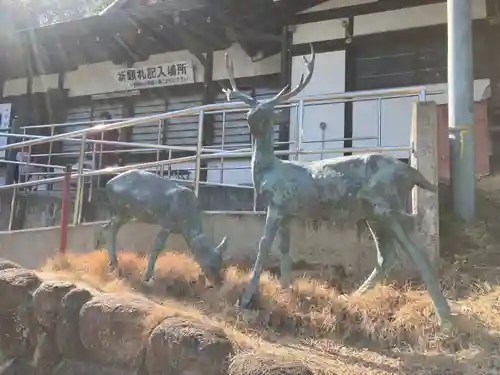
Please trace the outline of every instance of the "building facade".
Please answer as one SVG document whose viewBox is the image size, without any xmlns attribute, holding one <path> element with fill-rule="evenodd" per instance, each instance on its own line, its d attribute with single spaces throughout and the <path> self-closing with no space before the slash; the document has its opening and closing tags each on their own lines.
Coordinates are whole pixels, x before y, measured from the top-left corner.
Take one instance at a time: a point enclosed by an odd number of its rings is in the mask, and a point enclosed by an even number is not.
<svg viewBox="0 0 500 375">
<path fill-rule="evenodd" d="M 104 111 L 114 119 L 140 117 L 225 100 L 220 87 L 228 85 L 224 57 L 227 51 L 233 63 L 239 88 L 262 98 L 275 94 L 286 84 L 297 85 L 303 70 L 303 55 L 309 54 L 309 43 L 313 44 L 316 54 L 316 66 L 311 82 L 300 95 L 306 96 L 422 85 L 429 91 L 428 99 L 447 104 L 447 68 L 446 2 L 427 0 L 358 0 L 283 1 L 258 1 L 248 10 L 238 1 L 193 1 L 190 9 L 157 8 L 162 4 L 117 10 L 112 13 L 18 33 L 25 49 L 11 54 L 2 77 L 2 103 L 26 125 L 85 122 L 99 119 Z M 409 146 L 413 97 L 399 97 L 379 102 L 375 101 L 338 103 L 305 108 L 302 149 L 311 150 L 356 147 Z M 498 0 L 471 0 L 473 20 L 474 68 L 474 98 L 477 102 L 487 100 L 490 126 L 495 122 L 498 74 Z M 123 140 L 182 146 L 196 146 L 198 117 L 192 116 L 133 128 L 122 134 Z M 242 112 L 205 117 L 203 145 L 210 147 L 236 149 L 250 146 L 250 137 Z M 251 184 L 248 158 L 209 161 L 205 163 L 206 172 L 202 177 L 208 181 L 232 184 Z M 283 115 L 276 127 L 277 149 L 288 149 L 286 142 L 293 138 L 295 113 Z M 55 157 L 51 162 L 62 165 L 75 159 L 80 144 L 67 142 L 52 146 Z M 127 163 L 156 160 L 156 151 L 134 150 L 123 154 Z M 78 129 L 88 123 L 39 129 L 29 134 L 47 135 Z M 176 164 L 172 168 L 191 174 L 195 162 Z M 409 151 L 394 152 L 397 157 L 408 158 Z M 302 159 L 318 159 L 321 155 L 313 154 Z M 174 152 L 173 157 L 190 154 L 185 152 Z M 47 154 L 44 146 L 37 153 Z M 163 150 L 160 158 L 169 157 Z"/>
</svg>

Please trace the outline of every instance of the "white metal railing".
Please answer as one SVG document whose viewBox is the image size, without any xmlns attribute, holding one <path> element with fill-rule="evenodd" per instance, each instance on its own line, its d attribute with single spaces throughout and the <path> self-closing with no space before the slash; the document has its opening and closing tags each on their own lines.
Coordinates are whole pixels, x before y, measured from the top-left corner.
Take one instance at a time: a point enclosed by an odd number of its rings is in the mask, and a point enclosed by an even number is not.
<svg viewBox="0 0 500 375">
<path fill-rule="evenodd" d="M 1 186 L 0 190 L 25 188 L 45 184 L 51 184 L 65 180 L 62 171 L 66 167 L 50 163 L 52 156 L 60 156 L 64 154 L 51 152 L 53 141 L 78 142 L 81 146 L 79 152 L 67 153 L 78 157 L 77 171 L 71 175 L 71 179 L 77 179 L 76 197 L 78 206 L 75 210 L 74 224 L 79 224 L 80 220 L 84 178 L 89 177 L 115 174 L 136 168 L 155 170 L 163 175 L 165 166 L 169 166 L 167 175 L 171 177 L 171 165 L 195 161 L 193 180 L 177 180 L 193 184 L 197 195 L 200 185 L 232 186 L 240 188 L 253 188 L 245 185 L 234 185 L 222 183 L 224 170 L 224 159 L 247 157 L 251 155 L 251 144 L 229 145 L 224 144 L 226 113 L 245 112 L 249 107 L 241 102 L 230 102 L 202 106 L 133 119 L 89 122 L 95 126 L 59 134 L 54 134 L 57 127 L 87 124 L 79 122 L 28 126 L 22 127 L 24 134 L 0 133 L 0 136 L 21 138 L 26 140 L 0 147 L 0 151 L 15 149 L 28 149 L 28 158 L 46 156 L 50 159 L 48 164 L 2 160 L 0 162 L 60 170 L 62 172 L 42 172 L 31 175 L 38 176 L 60 175 L 36 180 Z M 296 108 L 295 128 L 290 130 L 292 140 L 283 143 L 295 146 L 295 151 L 285 150 L 277 150 L 276 155 L 288 155 L 297 160 L 303 155 L 312 154 L 337 154 L 342 153 L 411 151 L 411 147 L 407 145 L 392 147 L 381 147 L 382 112 L 381 107 L 383 100 L 406 97 L 415 97 L 417 101 L 425 101 L 427 95 L 441 93 L 441 91 L 428 92 L 424 86 L 391 89 L 363 91 L 295 98 L 276 108 Z M 305 107 L 359 101 L 375 101 L 377 105 L 377 125 L 378 133 L 376 137 L 354 137 L 350 140 L 377 140 L 377 147 L 323 149 L 326 142 L 347 140 L 345 138 L 304 141 L 302 134 Z M 133 126 L 149 125 L 157 121 L 160 128 L 162 120 L 198 114 L 198 129 L 197 146 L 178 146 L 133 142 L 125 142 L 87 139 L 88 135 L 115 129 L 120 129 Z M 107 151 L 96 152 L 96 145 L 111 145 L 128 148 L 120 152 L 130 152 L 134 150 L 157 151 L 157 161 L 111 167 L 95 170 L 96 158 Z M 222 145 L 203 146 L 203 129 L 204 115 L 222 114 Z M 221 183 L 200 181 L 201 159 L 221 159 L 221 168 L 214 168 L 221 170 Z M 26 134 L 29 129 L 51 128 L 51 136 L 39 136 Z M 49 153 L 31 154 L 32 147 L 44 143 L 50 143 Z M 322 142 L 321 150 L 304 150 L 303 144 Z M 195 154 L 191 156 L 173 158 L 172 151 L 187 151 Z M 92 155 L 91 168 L 85 168 L 85 156 Z M 160 160 L 160 151 L 168 151 L 170 157 L 166 160 Z M 86 151 L 86 144 L 92 144 L 92 151 Z M 241 148 L 227 150 L 236 146 Z"/>
<path fill-rule="evenodd" d="M 138 118 L 137 118 L 106 124 L 99 124 L 92 127 L 54 135 L 42 139 L 25 141 L 15 144 L 0 146 L 0 151 L 17 148 L 26 147 L 58 140 L 65 140 L 73 137 L 103 132 L 108 130 L 126 128 L 131 126 L 148 124 L 155 121 L 192 115 L 197 115 L 201 112 L 207 115 L 233 111 L 237 111 L 249 108 L 244 102 L 229 102 L 223 103 L 211 104 Z M 382 100 L 386 99 L 406 97 L 416 97 L 421 101 L 425 100 L 427 95 L 429 94 L 424 86 L 378 90 L 370 90 L 337 94 L 327 94 L 319 96 L 310 96 L 299 99 L 293 98 L 283 105 L 276 107 L 277 109 L 296 106 L 304 108 L 312 103 L 319 104 L 330 104 L 354 101 Z M 53 125 L 38 125 L 38 127 L 50 127 Z M 158 145 L 151 145 L 152 148 Z"/>
</svg>

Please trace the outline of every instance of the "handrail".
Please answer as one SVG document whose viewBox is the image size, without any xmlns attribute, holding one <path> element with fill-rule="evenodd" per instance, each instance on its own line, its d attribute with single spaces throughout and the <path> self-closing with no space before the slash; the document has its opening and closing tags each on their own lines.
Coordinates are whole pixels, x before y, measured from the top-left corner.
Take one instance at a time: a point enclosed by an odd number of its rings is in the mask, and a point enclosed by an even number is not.
<svg viewBox="0 0 500 375">
<path fill-rule="evenodd" d="M 75 173 L 71 175 L 71 179 L 82 177 L 88 177 L 112 174 L 119 173 L 134 169 L 146 169 L 152 167 L 181 163 L 189 161 L 196 161 L 197 155 L 143 163 L 130 164 L 125 166 L 109 167 L 82 173 Z M 327 150 L 302 150 L 301 153 L 312 155 L 317 154 L 329 154 L 349 152 L 354 153 L 368 152 L 397 151 L 411 151 L 413 148 L 406 146 L 395 146 L 393 147 L 371 147 L 349 148 L 343 148 Z M 58 182 L 64 180 L 64 177 L 54 177 L 50 178 L 42 179 L 20 183 L 0 186 L 0 191 L 15 188 L 27 187 Z M 198 156 L 202 159 L 213 159 L 222 157 L 226 158 L 247 157 L 252 155 L 252 151 L 237 151 L 228 151 L 209 154 L 203 154 Z M 278 150 L 274 153 L 279 156 L 293 154 L 294 152 L 287 150 Z"/>
<path fill-rule="evenodd" d="M 197 147 L 193 146 L 176 146 L 156 144 L 143 143 L 135 142 L 126 142 L 114 141 L 100 140 L 86 139 L 86 143 L 109 145 L 129 147 L 145 148 L 150 149 L 170 150 L 177 151 L 189 151 L 196 152 Z M 49 137 L 45 136 L 41 136 L 24 134 L 14 133 L 0 133 L 0 136 L 19 138 L 30 138 L 38 140 L 45 140 Z M 202 148 L 202 152 L 220 152 L 225 150 L 219 150 L 212 148 Z M 75 138 L 66 138 L 63 140 L 77 143 L 81 143 L 81 139 Z M 18 146 L 16 148 L 21 148 L 27 146 L 19 146 L 23 142 L 19 142 L 12 145 Z M 42 155 L 33 154 L 33 156 L 40 156 Z"/>
<path fill-rule="evenodd" d="M 306 104 L 317 101 L 312 99 L 317 98 L 320 102 L 328 100 L 343 100 L 347 101 L 355 99 L 359 99 L 371 100 L 375 99 L 381 95 L 386 99 L 399 97 L 419 95 L 420 100 L 425 100 L 426 95 L 442 94 L 445 90 L 429 90 L 424 86 L 410 86 L 406 87 L 386 89 L 357 91 L 339 94 L 326 94 L 319 96 L 307 96 L 301 99 L 294 98 L 275 107 L 278 109 L 285 108 L 290 104 L 297 103 L 302 99 Z M 131 120 L 139 120 L 148 118 L 151 116 L 144 116 L 140 117 L 132 117 L 117 119 L 101 120 L 79 121 L 49 124 L 38 124 L 21 126 L 20 129 L 32 129 L 39 128 L 71 126 L 92 124 L 115 123 Z M 209 111 L 205 110 L 205 114 L 213 115 L 220 111 L 224 111 L 233 110 L 238 111 L 248 107 L 241 102 L 231 102 L 229 103 L 215 103 L 215 105 L 235 103 L 240 105 L 233 108 L 216 108 Z M 329 98 L 333 95 L 335 96 L 349 94 L 351 93 L 358 94 L 362 94 L 362 96 L 340 97 Z M 192 107 L 192 109 L 201 107 Z M 156 119 L 150 121 L 156 121 Z"/>
<path fill-rule="evenodd" d="M 76 136 L 81 136 L 116 129 L 124 128 L 142 124 L 148 122 L 158 121 L 171 118 L 176 118 L 189 115 L 197 115 L 202 111 L 208 115 L 210 111 L 246 108 L 249 106 L 242 102 L 229 102 L 225 103 L 209 104 L 196 107 L 169 112 L 153 115 L 136 119 L 127 120 L 115 123 L 97 125 L 92 127 L 46 137 L 43 139 L 36 139 L 3 146 L 0 146 L 0 151 L 32 146 Z M 293 98 L 285 103 L 287 104 L 300 102 L 305 103 L 321 102 L 328 100 L 348 100 L 358 98 L 372 98 L 377 99 L 397 95 L 414 95 L 419 97 L 419 99 L 425 99 L 426 91 L 425 86 L 412 87 L 376 90 L 369 90 L 353 92 L 333 94 L 327 94 L 319 96 L 308 96 L 301 98 Z"/>
<path fill-rule="evenodd" d="M 177 146 L 157 144 L 134 142 L 126 142 L 101 140 L 86 139 L 86 143 L 131 147 L 143 148 L 149 150 L 157 150 L 188 151 L 197 152 L 197 146 Z M 14 133 L 4 133 L 0 132 L 0 137 L 4 136 L 7 137 L 19 138 L 46 139 L 48 136 L 41 136 L 24 134 Z M 218 146 L 207 147 L 201 148 L 202 152 L 210 153 L 227 151 L 228 150 L 213 148 Z M 75 138 L 67 138 L 63 140 L 77 143 L 81 143 L 81 139 Z M 284 142 L 275 142 L 276 145 L 287 144 L 293 143 L 293 141 L 288 141 Z M 49 154 L 33 154 L 30 156 L 46 156 Z M 18 146 L 21 142 L 14 144 L 20 148 L 27 146 Z M 52 153 L 52 155 L 61 155 L 62 153 Z M 106 151 L 102 151 L 102 153 L 106 153 Z M 71 153 L 64 153 L 70 155 Z M 76 156 L 79 153 L 75 153 Z"/>
<path fill-rule="evenodd" d="M 18 161 L 8 160 L 0 160 L 0 163 L 11 164 L 21 165 L 26 166 L 31 166 L 45 168 L 61 169 L 64 170 L 66 166 L 62 166 L 53 164 L 45 164 L 29 162 Z M 48 172 L 43 172 L 44 175 Z"/>
<path fill-rule="evenodd" d="M 80 125 L 86 125 L 96 123 L 94 124 L 111 123 L 118 122 L 126 120 L 128 120 L 136 118 L 141 118 L 139 117 L 127 117 L 127 118 L 99 120 L 81 121 L 75 121 L 62 123 L 46 124 L 25 125 L 20 127 L 20 129 L 24 130 L 25 129 L 37 129 L 51 127 L 73 126 Z"/>
</svg>

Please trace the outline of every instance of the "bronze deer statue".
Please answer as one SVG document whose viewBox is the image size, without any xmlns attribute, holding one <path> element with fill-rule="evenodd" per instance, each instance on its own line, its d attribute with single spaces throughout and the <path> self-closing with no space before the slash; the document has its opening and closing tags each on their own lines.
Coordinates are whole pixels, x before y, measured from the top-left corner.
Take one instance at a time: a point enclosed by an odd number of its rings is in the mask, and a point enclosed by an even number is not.
<svg viewBox="0 0 500 375">
<path fill-rule="evenodd" d="M 362 294 L 386 276 L 397 260 L 397 244 L 412 259 L 428 289 L 440 324 L 450 322 L 451 312 L 425 250 L 413 236 L 414 217 L 406 212 L 407 199 L 414 185 L 436 193 L 437 189 L 417 170 L 392 156 L 376 153 L 340 157 L 317 161 L 301 162 L 277 159 L 274 152 L 273 129 L 275 118 L 275 107 L 300 93 L 310 81 L 314 70 L 315 54 L 311 44 L 311 58 L 304 57 L 307 73 L 306 77 L 302 76 L 298 85 L 287 93 L 288 85 L 272 99 L 260 101 L 238 90 L 234 76 L 234 68 L 226 52 L 226 66 L 231 87 L 224 90 L 228 100 L 239 99 L 251 107 L 246 116 L 252 139 L 252 158 L 251 162 L 253 182 L 257 195 L 267 203 L 267 213 L 264 232 L 258 245 L 258 254 L 251 275 L 251 279 L 239 301 L 239 305 L 244 308 L 250 305 L 253 295 L 258 292 L 260 275 L 276 234 L 280 236 L 280 282 L 283 288 L 289 287 L 291 281 L 290 226 L 292 218 L 321 220 L 357 224 L 365 222 L 374 239 L 377 251 L 377 264 L 372 273 L 355 293 Z"/>
<path fill-rule="evenodd" d="M 100 248 L 106 241 L 110 245 L 107 249 L 110 257 L 110 264 L 113 269 L 117 269 L 118 261 L 116 251 L 116 237 L 120 228 L 129 221 L 133 220 L 151 224 L 159 224 L 162 228 L 156 238 L 155 244 L 150 253 L 144 281 L 148 283 L 153 275 L 156 261 L 160 253 L 164 248 L 170 234 L 180 234 L 184 237 L 201 269 L 207 278 L 215 283 L 220 283 L 222 279 L 221 273 L 223 252 L 227 249 L 227 240 L 226 236 L 216 248 L 203 232 L 200 211 L 197 198 L 192 190 L 173 181 L 142 170 L 131 170 L 122 173 L 108 181 L 105 188 L 111 208 L 112 218 L 96 236 L 95 248 Z M 108 236 L 105 242 L 105 232 Z"/>
</svg>

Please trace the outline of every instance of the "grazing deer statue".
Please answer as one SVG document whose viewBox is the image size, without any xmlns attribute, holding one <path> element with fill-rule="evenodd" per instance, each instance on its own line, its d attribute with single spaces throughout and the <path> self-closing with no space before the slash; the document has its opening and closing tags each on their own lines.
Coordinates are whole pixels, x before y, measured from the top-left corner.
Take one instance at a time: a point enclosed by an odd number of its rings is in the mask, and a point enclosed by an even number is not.
<svg viewBox="0 0 500 375">
<path fill-rule="evenodd" d="M 310 81 L 314 68 L 315 54 L 311 44 L 311 59 L 304 58 L 307 71 L 307 77 L 302 76 L 298 85 L 286 94 L 287 86 L 272 99 L 259 102 L 253 97 L 237 90 L 234 75 L 234 68 L 226 53 L 226 65 L 231 87 L 225 91 L 228 101 L 232 98 L 241 100 L 251 107 L 247 115 L 247 121 L 252 137 L 252 175 L 255 192 L 267 202 L 267 213 L 264 231 L 258 246 L 258 255 L 251 274 L 251 279 L 239 301 L 239 305 L 244 308 L 249 307 L 253 295 L 258 292 L 260 275 L 276 234 L 280 236 L 280 282 L 283 288 L 289 287 L 291 281 L 290 224 L 292 218 L 323 220 L 354 224 L 365 223 L 373 236 L 377 250 L 377 266 L 356 293 L 361 294 L 371 288 L 387 274 L 397 260 L 396 248 L 397 244 L 411 257 L 427 287 L 435 308 L 440 324 L 450 321 L 450 308 L 442 292 L 426 252 L 413 237 L 414 217 L 406 212 L 406 200 L 414 186 L 436 192 L 436 187 L 426 180 L 422 174 L 407 164 L 393 157 L 377 153 L 341 157 L 309 162 L 284 161 L 277 158 L 274 153 L 273 130 L 275 115 L 275 106 L 299 94 Z"/>
<path fill-rule="evenodd" d="M 106 192 L 111 206 L 112 218 L 96 236 L 95 248 L 100 248 L 104 241 L 104 231 L 108 234 L 106 242 L 111 245 L 107 248 L 110 258 L 110 266 L 116 270 L 118 263 L 116 249 L 116 237 L 119 230 L 123 225 L 132 220 L 152 224 L 159 224 L 162 228 L 156 238 L 156 242 L 150 254 L 144 281 L 148 282 L 153 275 L 156 261 L 160 253 L 164 248 L 170 233 L 183 235 L 201 269 L 209 280 L 215 283 L 221 283 L 222 254 L 227 248 L 227 236 L 215 249 L 208 238 L 203 232 L 201 217 L 197 198 L 191 189 L 182 186 L 175 182 L 146 171 L 138 170 L 129 170 L 111 179 L 106 185 Z"/>
</svg>

